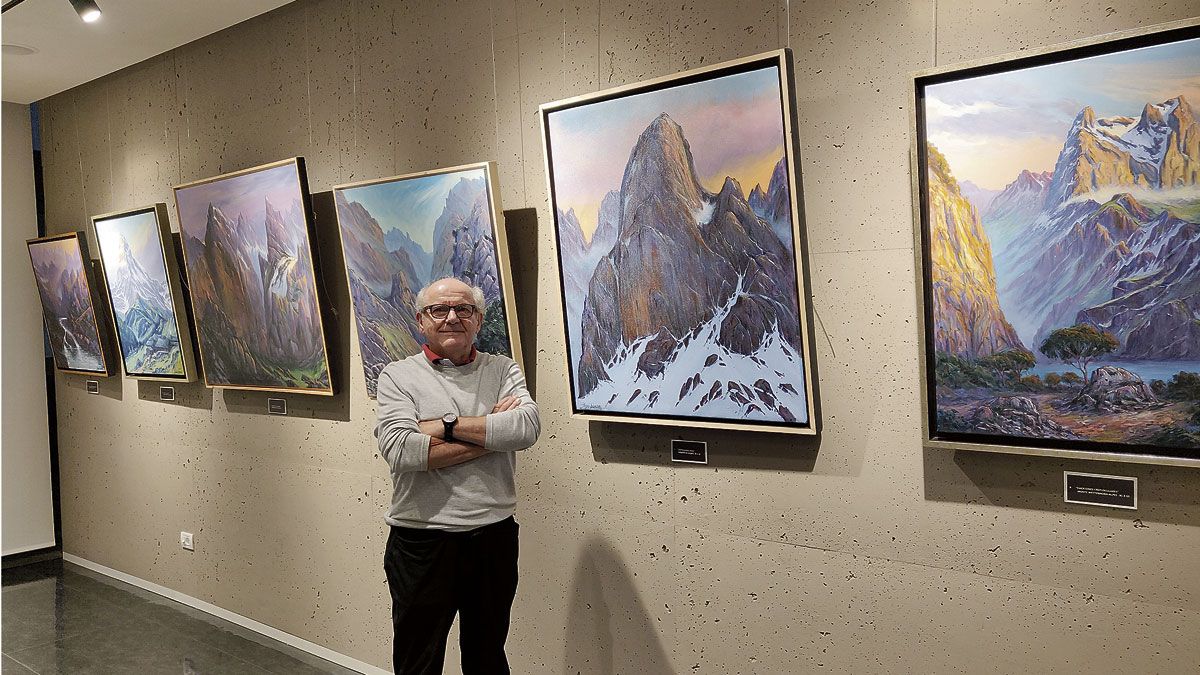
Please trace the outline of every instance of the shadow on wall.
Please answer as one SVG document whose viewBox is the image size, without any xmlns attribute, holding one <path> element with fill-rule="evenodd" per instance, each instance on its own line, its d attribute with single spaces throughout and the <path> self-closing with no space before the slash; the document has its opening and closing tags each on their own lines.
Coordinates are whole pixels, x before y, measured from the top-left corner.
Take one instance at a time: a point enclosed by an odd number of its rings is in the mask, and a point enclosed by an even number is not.
<svg viewBox="0 0 1200 675">
<path fill-rule="evenodd" d="M 657 630 L 634 589 L 633 580 L 615 548 L 603 538 L 594 534 L 587 537 L 576 567 L 564 640 L 567 660 L 562 671 L 567 674 L 583 672 L 614 673 L 638 672 L 657 673 L 671 672 L 671 662 L 663 647 Z"/>
<path fill-rule="evenodd" d="M 59 391 L 70 390 L 77 390 L 81 393 L 87 394 L 87 382 L 92 381 L 98 382 L 98 395 L 119 401 L 123 399 L 123 379 L 120 375 L 120 366 L 118 362 L 113 375 L 109 376 L 99 375 L 83 375 L 56 371 L 58 378 L 56 385 Z"/>
<path fill-rule="evenodd" d="M 222 393 L 229 412 L 268 415 L 267 398 L 286 398 L 288 416 L 343 421 L 350 420 L 350 301 L 332 190 L 312 194 L 314 261 L 326 338 L 328 361 L 335 394 L 331 396 L 285 393 L 271 393 L 228 389 Z"/>
<path fill-rule="evenodd" d="M 503 211 L 504 224 L 513 279 L 514 296 L 521 335 L 521 345 L 524 361 L 522 365 L 528 389 L 533 398 L 537 399 L 536 383 L 537 379 L 538 332 L 537 316 L 539 292 L 538 283 L 538 247 L 537 210 L 532 208 Z"/>
<path fill-rule="evenodd" d="M 763 469 L 805 472 L 813 472 L 820 446 L 820 437 L 755 432 L 644 425 L 592 421 L 589 425 L 593 457 L 601 463 L 612 462 L 626 464 L 657 465 L 670 465 L 670 445 L 672 439 L 704 441 L 708 444 L 708 468 Z"/>
<path fill-rule="evenodd" d="M 213 390 L 206 387 L 201 378 L 189 383 L 146 380 L 137 380 L 138 400 L 160 403 L 165 406 L 175 406 L 207 410 L 212 410 L 213 402 Z M 163 400 L 161 387 L 171 387 L 174 391 L 174 400 Z"/>
<path fill-rule="evenodd" d="M 1135 522 L 1135 526 L 1141 526 L 1147 521 L 1180 525 L 1200 526 L 1200 493 L 1195 488 L 1196 468 L 1075 460 L 1059 458 L 973 451 L 950 451 L 924 448 L 925 496 L 927 500 L 1030 509 L 1060 513 L 1095 515 Z M 1092 473 L 1138 477 L 1139 494 L 1137 511 L 1072 504 L 1063 502 L 1063 474 L 1065 470 Z"/>
</svg>

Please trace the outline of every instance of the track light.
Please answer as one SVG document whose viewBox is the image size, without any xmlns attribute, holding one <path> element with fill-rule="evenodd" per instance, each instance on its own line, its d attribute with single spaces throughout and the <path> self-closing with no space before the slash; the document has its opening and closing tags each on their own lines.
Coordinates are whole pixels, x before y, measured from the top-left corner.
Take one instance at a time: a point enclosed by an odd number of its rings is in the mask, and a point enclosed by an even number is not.
<svg viewBox="0 0 1200 675">
<path fill-rule="evenodd" d="M 100 19 L 102 13 L 95 0 L 69 0 L 69 1 L 84 23 L 92 23 Z"/>
</svg>

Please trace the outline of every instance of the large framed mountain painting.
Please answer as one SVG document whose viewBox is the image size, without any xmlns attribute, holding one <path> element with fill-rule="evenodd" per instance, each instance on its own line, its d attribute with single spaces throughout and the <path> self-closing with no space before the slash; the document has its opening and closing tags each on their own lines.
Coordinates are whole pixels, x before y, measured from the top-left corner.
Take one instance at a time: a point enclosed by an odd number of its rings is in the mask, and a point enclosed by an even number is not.
<svg viewBox="0 0 1200 675">
<path fill-rule="evenodd" d="M 175 191 L 188 283 L 206 386 L 213 387 L 333 395 L 333 390 L 310 236 L 311 212 L 302 157 L 294 158 L 176 187 Z"/>
<path fill-rule="evenodd" d="M 801 433 L 816 433 L 806 297 L 790 96 L 789 54 L 783 50 L 541 106 L 543 131 L 566 332 L 568 370 L 574 415 L 600 420 Z"/>
<path fill-rule="evenodd" d="M 1200 459 L 1200 122 L 1200 28 L 1193 22 L 1124 34 L 1012 59 L 920 74 L 915 78 L 918 239 L 923 298 L 926 443 L 935 446 L 1151 462 L 1186 463 Z"/>
<path fill-rule="evenodd" d="M 368 396 L 375 399 L 377 376 L 388 363 L 420 352 L 423 341 L 416 321 L 415 295 L 432 280 L 452 276 L 482 289 L 487 306 L 477 344 L 479 350 L 509 356 L 521 363 L 520 346 L 505 233 L 502 222 L 495 165 L 488 162 L 333 187 Z"/>
<path fill-rule="evenodd" d="M 132 378 L 189 381 L 195 378 L 191 341 L 179 282 L 175 251 L 170 232 L 166 204 L 160 204 L 117 213 L 94 216 L 92 222 L 104 275 L 108 301 L 115 325 L 125 375 Z"/>
<path fill-rule="evenodd" d="M 56 368 L 66 373 L 107 376 L 110 372 L 102 331 L 96 315 L 94 285 L 86 240 L 80 231 L 66 234 L 28 240 L 27 245 L 37 289 L 40 297 L 48 340 Z"/>
</svg>

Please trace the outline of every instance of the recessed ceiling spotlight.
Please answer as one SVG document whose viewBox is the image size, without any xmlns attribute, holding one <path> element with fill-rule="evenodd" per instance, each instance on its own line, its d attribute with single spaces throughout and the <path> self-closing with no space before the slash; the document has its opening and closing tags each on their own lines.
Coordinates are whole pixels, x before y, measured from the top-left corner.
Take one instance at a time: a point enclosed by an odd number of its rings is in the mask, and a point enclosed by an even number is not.
<svg viewBox="0 0 1200 675">
<path fill-rule="evenodd" d="M 70 3 L 85 23 L 92 23 L 100 19 L 102 13 L 95 0 L 69 0 Z"/>
<path fill-rule="evenodd" d="M 24 56 L 36 53 L 38 50 L 28 46 L 16 44 L 3 44 L 0 50 L 4 56 Z"/>
</svg>

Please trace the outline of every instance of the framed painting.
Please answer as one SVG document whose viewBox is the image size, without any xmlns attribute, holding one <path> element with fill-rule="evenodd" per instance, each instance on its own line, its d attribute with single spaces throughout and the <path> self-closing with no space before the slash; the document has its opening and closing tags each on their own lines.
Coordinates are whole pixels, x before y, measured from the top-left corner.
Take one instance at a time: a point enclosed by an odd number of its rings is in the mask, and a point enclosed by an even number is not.
<svg viewBox="0 0 1200 675">
<path fill-rule="evenodd" d="M 478 350 L 509 356 L 522 363 L 505 232 L 503 227 L 495 165 L 487 162 L 337 186 L 333 188 L 368 395 L 375 399 L 377 376 L 388 363 L 420 352 L 423 341 L 416 320 L 415 295 L 431 281 L 453 276 L 482 289 L 487 305 L 477 344 Z"/>
<path fill-rule="evenodd" d="M 178 270 L 166 204 L 160 204 L 116 213 L 93 216 L 91 220 L 98 247 L 108 302 L 114 324 L 125 376 L 136 379 L 156 379 L 186 382 L 193 380 L 195 371 L 186 311 L 178 278 Z"/>
<path fill-rule="evenodd" d="M 1030 53 L 919 73 L 914 77 L 914 224 L 921 301 L 925 440 L 928 446 L 1127 461 L 1200 465 L 1200 130 L 1194 105 L 1200 98 L 1200 24 L 1190 21 L 1112 35 Z"/>
<path fill-rule="evenodd" d="M 94 286 L 86 239 L 81 231 L 65 234 L 28 240 L 27 244 L 37 289 L 40 297 L 48 339 L 56 368 L 65 373 L 106 376 L 110 374 L 103 333 L 96 316 Z"/>
<path fill-rule="evenodd" d="M 540 106 L 560 282 L 573 415 L 596 420 L 816 434 L 807 297 L 791 101 L 790 53 L 782 50 Z"/>
<path fill-rule="evenodd" d="M 186 270 L 205 382 L 210 387 L 332 395 L 333 390 L 310 235 L 312 218 L 303 159 L 294 158 L 174 187 Z"/>
</svg>

